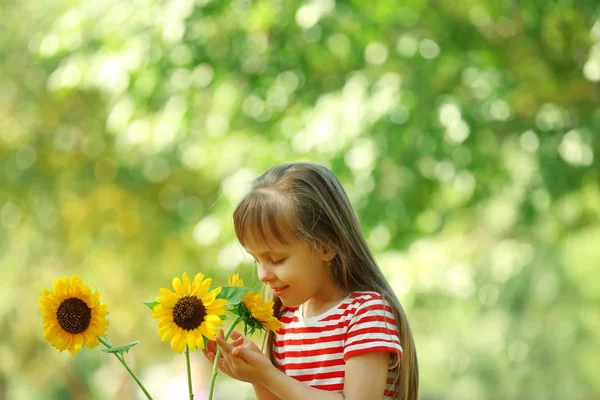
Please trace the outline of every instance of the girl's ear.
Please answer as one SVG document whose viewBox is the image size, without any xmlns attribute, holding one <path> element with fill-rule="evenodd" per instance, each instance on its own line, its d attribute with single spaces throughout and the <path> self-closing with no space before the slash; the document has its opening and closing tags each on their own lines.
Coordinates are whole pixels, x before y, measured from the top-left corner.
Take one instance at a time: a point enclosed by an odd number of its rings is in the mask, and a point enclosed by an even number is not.
<svg viewBox="0 0 600 400">
<path fill-rule="evenodd" d="M 319 243 L 317 247 L 323 261 L 327 263 L 331 261 L 337 255 L 337 251 L 336 250 L 332 248 Z"/>
</svg>

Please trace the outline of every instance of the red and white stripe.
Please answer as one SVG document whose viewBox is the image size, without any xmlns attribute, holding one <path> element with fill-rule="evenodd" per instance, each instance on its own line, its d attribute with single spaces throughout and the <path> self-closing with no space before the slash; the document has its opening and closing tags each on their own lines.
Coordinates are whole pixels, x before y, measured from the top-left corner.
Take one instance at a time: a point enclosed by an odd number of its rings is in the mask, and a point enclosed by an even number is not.
<svg viewBox="0 0 600 400">
<path fill-rule="evenodd" d="M 334 308 L 316 317 L 302 318 L 302 306 L 286 309 L 280 318 L 284 326 L 278 332 L 274 342 L 273 353 L 277 366 L 288 375 L 312 387 L 324 390 L 342 392 L 344 386 L 345 362 L 352 357 L 369 352 L 387 352 L 394 353 L 401 357 L 402 351 L 393 313 L 389 303 L 380 295 L 374 292 L 354 292 Z M 384 400 L 392 399 L 394 392 L 392 377 L 394 371 L 390 369 Z"/>
</svg>

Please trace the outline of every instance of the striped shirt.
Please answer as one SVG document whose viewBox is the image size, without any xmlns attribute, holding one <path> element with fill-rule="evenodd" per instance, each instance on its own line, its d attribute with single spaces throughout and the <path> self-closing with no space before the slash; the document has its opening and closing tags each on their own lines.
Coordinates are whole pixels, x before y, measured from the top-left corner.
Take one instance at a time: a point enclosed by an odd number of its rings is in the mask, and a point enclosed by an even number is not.
<svg viewBox="0 0 600 400">
<path fill-rule="evenodd" d="M 280 317 L 283 327 L 277 332 L 273 347 L 273 353 L 276 366 L 288 375 L 312 387 L 328 391 L 343 392 L 346 361 L 355 356 L 371 352 L 388 352 L 396 354 L 401 357 L 402 351 L 393 313 L 389 304 L 380 294 L 373 292 L 354 292 L 333 308 L 318 316 L 307 318 L 303 317 L 302 306 L 285 309 Z M 395 371 L 390 367 L 388 374 L 388 380 L 384 400 L 393 399 L 394 390 L 392 377 Z M 391 364 L 395 357 L 390 357 Z"/>
</svg>

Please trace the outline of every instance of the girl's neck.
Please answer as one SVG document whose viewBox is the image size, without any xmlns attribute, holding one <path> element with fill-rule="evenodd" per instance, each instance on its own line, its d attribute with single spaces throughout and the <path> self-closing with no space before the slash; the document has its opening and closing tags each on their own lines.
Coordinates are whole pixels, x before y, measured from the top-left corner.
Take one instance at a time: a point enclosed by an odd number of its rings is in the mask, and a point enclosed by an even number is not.
<svg viewBox="0 0 600 400">
<path fill-rule="evenodd" d="M 342 289 L 343 288 L 336 287 L 335 290 L 328 294 L 326 298 L 321 298 L 315 297 L 311 298 L 303 304 L 302 311 L 302 315 L 304 318 L 308 318 L 320 315 L 324 313 L 332 308 L 338 304 L 349 295 L 349 292 Z"/>
</svg>

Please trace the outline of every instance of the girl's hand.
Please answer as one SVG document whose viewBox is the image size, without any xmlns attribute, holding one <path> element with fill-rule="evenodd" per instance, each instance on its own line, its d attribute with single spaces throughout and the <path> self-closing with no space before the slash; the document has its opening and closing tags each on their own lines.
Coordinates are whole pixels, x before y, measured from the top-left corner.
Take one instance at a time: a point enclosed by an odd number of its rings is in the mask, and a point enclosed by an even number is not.
<svg viewBox="0 0 600 400">
<path fill-rule="evenodd" d="M 214 364 L 214 362 L 217 350 L 217 346 L 216 342 L 212 341 L 208 341 L 206 348 L 202 350 L 204 356 L 208 359 L 211 364 Z M 223 355 L 221 353 L 220 359 L 218 365 L 219 370 L 229 376 L 233 378 L 232 373 L 227 366 L 224 361 Z"/>
<path fill-rule="evenodd" d="M 253 351 L 258 353 L 263 354 L 261 350 L 254 342 L 243 335 L 237 331 L 233 330 L 230 335 L 231 342 L 230 343 L 234 348 L 238 347 L 242 347 L 250 351 Z M 219 336 L 223 338 L 222 334 Z"/>
<path fill-rule="evenodd" d="M 221 347 L 222 351 L 223 363 L 222 370 L 234 379 L 255 384 L 260 384 L 265 381 L 266 377 L 274 368 L 271 362 L 252 341 L 236 331 L 232 331 L 231 338 L 234 340 L 230 343 L 226 342 L 221 331 L 217 339 L 217 344 Z"/>
</svg>

